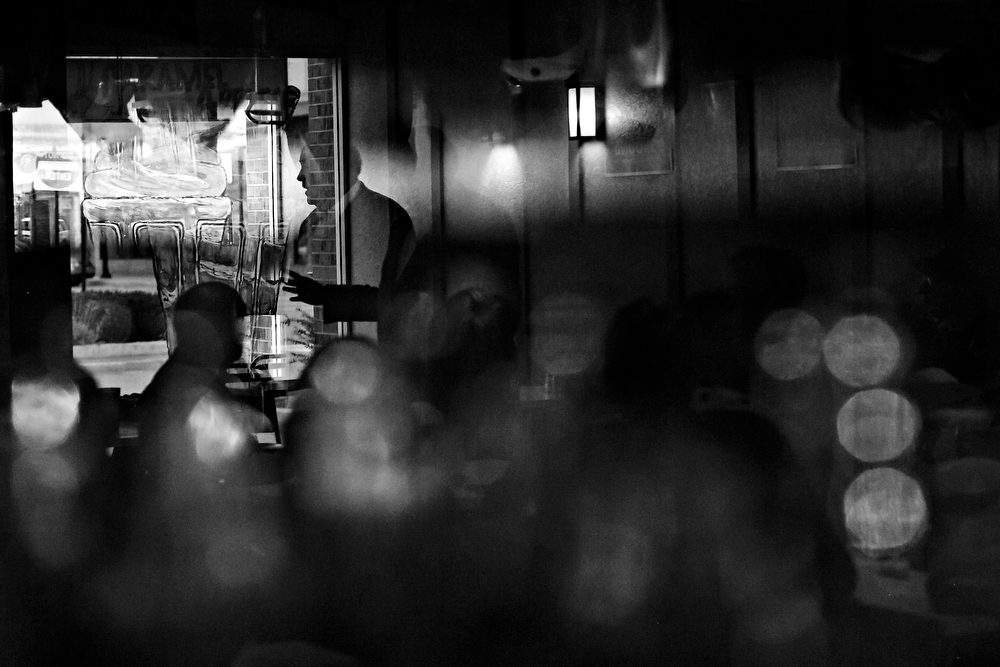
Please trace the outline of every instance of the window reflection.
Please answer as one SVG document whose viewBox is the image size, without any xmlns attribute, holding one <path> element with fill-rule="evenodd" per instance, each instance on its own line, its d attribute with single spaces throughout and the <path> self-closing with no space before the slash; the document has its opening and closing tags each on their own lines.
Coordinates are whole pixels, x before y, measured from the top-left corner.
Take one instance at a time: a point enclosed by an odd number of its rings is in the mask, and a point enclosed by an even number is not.
<svg viewBox="0 0 1000 667">
<path fill-rule="evenodd" d="M 19 108 L 14 114 L 15 246 L 20 252 L 60 246 L 70 248 L 75 295 L 86 291 L 88 303 L 120 292 L 153 294 L 166 321 L 166 342 L 172 341 L 171 308 L 181 291 L 207 280 L 228 282 L 240 292 L 253 315 L 281 319 L 299 344 L 311 345 L 311 312 L 280 298 L 280 280 L 289 267 L 308 272 L 309 249 L 296 247 L 297 229 L 310 210 L 296 177 L 299 169 L 298 155 L 309 117 L 307 98 L 299 105 L 283 105 L 282 112 L 295 116 L 256 124 L 245 112 L 254 100 L 277 97 L 299 89 L 307 97 L 307 60 L 274 58 L 165 58 L 70 56 L 66 61 L 67 107 L 59 110 L 47 100 L 38 108 Z M 86 342 L 134 342 L 126 331 L 119 340 Z M 105 330 L 89 320 L 81 330 Z M 146 318 L 133 312 L 133 321 Z M 291 235 L 291 253 L 285 249 Z"/>
</svg>

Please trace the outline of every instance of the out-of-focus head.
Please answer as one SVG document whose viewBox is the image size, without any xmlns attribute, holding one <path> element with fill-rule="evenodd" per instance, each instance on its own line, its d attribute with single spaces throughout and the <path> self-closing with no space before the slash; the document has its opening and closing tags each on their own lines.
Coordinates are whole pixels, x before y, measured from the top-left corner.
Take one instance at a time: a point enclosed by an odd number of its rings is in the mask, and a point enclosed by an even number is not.
<svg viewBox="0 0 1000 667">
<path fill-rule="evenodd" d="M 668 346 L 669 327 L 673 319 L 673 313 L 668 307 L 649 298 L 641 298 L 623 306 L 614 315 L 605 333 L 603 377 L 610 399 L 657 404 L 668 397 L 671 387 Z"/>
<path fill-rule="evenodd" d="M 223 368 L 239 358 L 242 350 L 242 338 L 238 328 L 238 319 L 247 316 L 247 308 L 242 298 L 234 288 L 222 282 L 208 282 L 197 285 L 181 294 L 174 308 L 174 321 L 177 343 L 175 354 L 186 360 L 215 368 Z"/>
<path fill-rule="evenodd" d="M 671 325 L 667 344 L 670 371 L 673 375 L 674 396 L 686 402 L 694 389 L 711 387 L 746 392 L 752 358 L 749 348 L 744 345 L 743 335 L 745 304 L 732 294 L 722 291 L 709 291 L 694 295 L 683 304 Z"/>
<path fill-rule="evenodd" d="M 349 147 L 346 166 L 346 172 L 347 176 L 346 187 L 349 188 L 358 180 L 361 172 L 363 163 L 361 154 L 356 145 L 352 144 Z"/>
<path fill-rule="evenodd" d="M 741 308 L 755 319 L 761 319 L 775 310 L 799 306 L 805 297 L 809 286 L 808 269 L 800 258 L 783 248 L 765 245 L 744 247 L 729 259 L 726 269 L 727 289 L 740 300 Z"/>
<path fill-rule="evenodd" d="M 317 391 L 324 400 L 335 405 L 354 405 L 373 399 L 380 388 L 383 370 L 377 348 L 371 340 L 363 338 L 343 338 L 332 341 L 316 353 L 311 360 L 304 374 L 306 386 Z"/>
<path fill-rule="evenodd" d="M 418 504 L 426 494 L 425 479 L 414 463 L 414 419 L 408 395 L 396 384 L 392 371 L 383 364 L 379 350 L 371 340 L 364 338 L 344 338 L 331 341 L 313 357 L 303 376 L 302 391 L 296 396 L 294 412 L 289 422 L 287 444 L 292 453 L 291 468 L 299 481 L 293 493 L 296 502 L 313 515 L 329 518 L 352 516 L 391 516 L 404 512 Z"/>
</svg>

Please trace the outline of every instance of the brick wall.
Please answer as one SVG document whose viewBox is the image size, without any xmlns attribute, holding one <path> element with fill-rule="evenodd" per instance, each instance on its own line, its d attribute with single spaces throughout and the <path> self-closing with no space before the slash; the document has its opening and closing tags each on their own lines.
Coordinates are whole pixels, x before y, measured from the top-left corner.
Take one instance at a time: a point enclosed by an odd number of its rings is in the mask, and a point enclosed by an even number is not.
<svg viewBox="0 0 1000 667">
<path fill-rule="evenodd" d="M 336 61 L 328 59 L 308 59 L 308 93 L 309 119 L 308 142 L 314 161 L 310 168 L 310 188 L 318 195 L 316 205 L 321 215 L 315 217 L 310 240 L 310 258 L 314 279 L 326 284 L 339 283 L 340 269 L 337 262 L 338 232 L 338 214 L 335 208 L 338 186 L 337 181 L 340 177 L 338 164 L 340 151 L 339 120 L 336 107 L 335 76 Z M 322 307 L 315 307 L 314 333 L 317 348 L 343 332 L 337 323 L 323 324 Z"/>
<path fill-rule="evenodd" d="M 268 157 L 271 139 L 269 126 L 259 126 L 248 123 L 246 133 L 247 148 L 246 153 L 246 199 L 244 219 L 249 236 L 260 238 L 267 235 L 272 215 L 272 204 L 271 173 Z"/>
<path fill-rule="evenodd" d="M 246 175 L 244 221 L 247 237 L 242 258 L 242 278 L 237 288 L 252 314 L 274 313 L 276 307 L 280 273 L 276 277 L 274 269 L 281 266 L 280 247 L 271 226 L 276 215 L 273 209 L 281 193 L 273 191 L 275 180 L 275 170 L 281 167 L 271 159 L 276 155 L 274 128 L 248 123 L 246 133 L 247 143 L 245 169 Z"/>
</svg>

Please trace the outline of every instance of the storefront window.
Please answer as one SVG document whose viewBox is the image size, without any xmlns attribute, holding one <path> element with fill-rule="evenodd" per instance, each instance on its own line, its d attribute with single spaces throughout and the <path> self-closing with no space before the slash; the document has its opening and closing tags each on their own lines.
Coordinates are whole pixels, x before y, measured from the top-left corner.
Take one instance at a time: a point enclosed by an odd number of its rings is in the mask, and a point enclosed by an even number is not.
<svg viewBox="0 0 1000 667">
<path fill-rule="evenodd" d="M 75 341 L 78 345 L 141 342 L 136 335 L 162 339 L 164 355 L 173 345 L 172 308 L 181 292 L 203 281 L 223 281 L 238 289 L 252 314 L 246 328 L 245 362 L 266 354 L 290 355 L 301 364 L 309 354 L 312 342 L 312 308 L 293 303 L 280 292 L 282 276 L 296 262 L 309 262 L 308 252 L 297 252 L 294 242 L 298 227 L 310 212 L 298 177 L 298 148 L 308 127 L 307 62 L 303 59 L 259 58 L 147 58 L 70 56 L 67 60 L 67 109 L 61 112 L 46 101 L 40 109 L 20 108 L 14 115 L 16 246 L 20 251 L 61 244 L 71 249 L 74 291 Z M 100 301 L 133 304 L 141 300 L 147 320 L 150 302 L 160 309 L 161 327 L 105 326 L 86 320 L 97 310 L 109 318 L 125 319 L 120 308 L 77 308 L 77 303 Z"/>
<path fill-rule="evenodd" d="M 15 251 L 38 250 L 62 246 L 70 249 L 71 273 L 75 284 L 83 280 L 85 270 L 93 271 L 93 266 L 87 264 L 80 214 L 82 195 L 82 159 L 84 143 L 78 133 L 70 127 L 57 109 L 46 100 L 41 107 L 19 109 L 13 116 L 14 152 L 13 168 L 15 217 Z"/>
</svg>

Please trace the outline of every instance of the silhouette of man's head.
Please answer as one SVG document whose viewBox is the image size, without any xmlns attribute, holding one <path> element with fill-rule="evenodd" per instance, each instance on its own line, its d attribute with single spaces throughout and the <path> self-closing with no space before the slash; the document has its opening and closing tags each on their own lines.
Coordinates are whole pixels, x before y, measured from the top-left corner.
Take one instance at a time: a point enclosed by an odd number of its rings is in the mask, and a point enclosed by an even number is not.
<svg viewBox="0 0 1000 667">
<path fill-rule="evenodd" d="M 175 306 L 174 317 L 177 345 L 175 354 L 186 360 L 216 368 L 223 368 L 239 358 L 242 348 L 242 341 L 237 329 L 238 318 L 247 316 L 247 307 L 239 294 L 232 286 L 219 282 L 208 282 L 197 285 L 181 294 Z"/>
<path fill-rule="evenodd" d="M 305 190 L 307 201 L 311 204 L 319 206 L 323 199 L 332 199 L 328 197 L 323 197 L 319 189 L 320 182 L 330 182 L 316 177 L 319 175 L 333 171 L 332 166 L 325 165 L 323 160 L 319 158 L 317 147 L 307 141 L 300 154 L 300 170 L 297 178 Z M 356 146 L 351 144 L 345 157 L 346 189 L 350 189 L 358 180 L 362 167 L 362 158 L 360 152 Z"/>
</svg>

